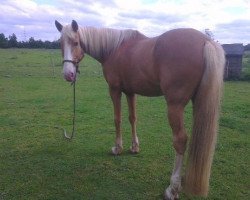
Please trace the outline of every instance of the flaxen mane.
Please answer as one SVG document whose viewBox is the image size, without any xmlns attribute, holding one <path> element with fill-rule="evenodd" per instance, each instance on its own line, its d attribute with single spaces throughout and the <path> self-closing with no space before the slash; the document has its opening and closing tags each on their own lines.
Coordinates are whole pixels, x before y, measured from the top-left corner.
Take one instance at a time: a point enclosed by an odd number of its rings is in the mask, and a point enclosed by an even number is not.
<svg viewBox="0 0 250 200">
<path fill-rule="evenodd" d="M 79 29 L 80 37 L 81 41 L 85 44 L 86 52 L 89 52 L 92 56 L 96 58 L 100 58 L 105 56 L 110 55 L 111 52 L 116 50 L 121 44 L 122 42 L 132 38 L 136 38 L 136 37 L 141 34 L 137 31 L 133 30 L 119 30 L 107 28 L 99 28 L 87 27 L 83 27 Z"/>
</svg>

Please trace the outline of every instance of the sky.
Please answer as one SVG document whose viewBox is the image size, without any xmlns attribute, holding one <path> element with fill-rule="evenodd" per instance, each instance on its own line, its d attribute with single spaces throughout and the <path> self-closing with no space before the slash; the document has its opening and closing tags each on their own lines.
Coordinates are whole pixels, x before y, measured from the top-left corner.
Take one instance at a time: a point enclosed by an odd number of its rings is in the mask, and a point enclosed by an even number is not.
<svg viewBox="0 0 250 200">
<path fill-rule="evenodd" d="M 157 36 L 169 30 L 179 28 L 194 28 L 202 32 L 208 28 L 213 34 L 215 39 L 221 43 L 241 43 L 246 44 L 250 43 L 250 0 L 83 0 L 79 1 L 75 0 L 0 0 L 0 33 L 3 33 L 7 37 L 13 33 L 15 33 L 19 41 L 26 41 L 31 37 L 38 39 L 53 41 L 59 39 L 60 35 L 55 27 L 54 22 L 56 20 L 63 24 L 71 23 L 72 19 L 76 20 L 80 26 L 108 27 L 119 29 L 134 29 L 139 31 L 150 37 Z"/>
</svg>

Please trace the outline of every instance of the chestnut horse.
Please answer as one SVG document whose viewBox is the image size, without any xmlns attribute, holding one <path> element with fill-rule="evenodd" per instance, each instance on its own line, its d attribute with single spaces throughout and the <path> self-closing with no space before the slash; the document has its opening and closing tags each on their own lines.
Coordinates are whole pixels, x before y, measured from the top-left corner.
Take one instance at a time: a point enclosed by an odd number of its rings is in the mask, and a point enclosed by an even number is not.
<svg viewBox="0 0 250 200">
<path fill-rule="evenodd" d="M 132 140 L 131 153 L 139 153 L 139 143 L 136 131 L 136 94 L 152 97 L 157 96 L 164 95 L 168 107 L 167 111 L 169 123 L 172 129 L 173 135 L 173 145 L 176 152 L 175 159 L 175 163 L 171 177 L 169 186 L 165 192 L 165 199 L 177 199 L 181 188 L 181 170 L 188 137 L 185 130 L 183 118 L 185 105 L 191 100 L 193 105 L 193 125 L 188 154 L 184 180 L 184 191 L 191 195 L 208 196 L 209 180 L 216 140 L 221 93 L 223 84 L 223 75 L 225 59 L 223 50 L 221 46 L 200 32 L 193 29 L 177 29 L 169 31 L 157 37 L 149 38 L 137 31 L 131 30 L 118 30 L 105 28 L 99 29 L 91 27 L 78 27 L 77 22 L 73 20 L 70 25 L 63 26 L 56 20 L 55 25 L 61 33 L 61 46 L 64 63 L 63 61 L 64 76 L 67 81 L 74 82 L 76 79 L 76 75 L 78 64 L 82 59 L 85 53 L 96 59 L 102 64 L 104 76 L 108 84 L 110 94 L 114 107 L 114 120 L 116 132 L 115 145 L 112 149 L 112 153 L 116 155 L 121 154 L 123 147 L 121 128 L 121 99 L 122 93 L 126 94 L 129 110 L 129 119 L 132 129 Z"/>
</svg>

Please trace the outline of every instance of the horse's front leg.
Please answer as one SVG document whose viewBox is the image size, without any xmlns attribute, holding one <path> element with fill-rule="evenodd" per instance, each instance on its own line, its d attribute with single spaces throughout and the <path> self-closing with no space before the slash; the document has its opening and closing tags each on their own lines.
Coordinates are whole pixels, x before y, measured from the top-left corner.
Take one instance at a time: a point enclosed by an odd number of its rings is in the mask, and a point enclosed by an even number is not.
<svg viewBox="0 0 250 200">
<path fill-rule="evenodd" d="M 132 131 L 132 145 L 130 149 L 131 152 L 134 153 L 138 153 L 139 151 L 139 143 L 136 131 L 136 98 L 135 94 L 131 94 L 133 95 L 126 95 L 127 99 L 129 111 L 129 120 L 131 125 Z"/>
<path fill-rule="evenodd" d="M 122 150 L 123 150 L 123 146 L 121 130 L 121 98 L 122 94 L 120 90 L 116 89 L 114 89 L 110 88 L 110 95 L 113 103 L 114 109 L 114 120 L 116 136 L 115 142 L 115 146 L 113 147 L 112 148 L 112 152 L 114 155 L 118 155 L 121 154 Z"/>
<path fill-rule="evenodd" d="M 169 122 L 173 132 L 173 145 L 175 149 L 176 153 L 175 159 L 175 163 L 171 177 L 169 187 L 166 189 L 165 194 L 165 199 L 170 200 L 174 200 L 179 198 L 179 193 L 181 190 L 181 172 L 183 161 L 183 157 L 186 149 L 187 135 L 184 128 L 183 114 L 184 110 L 184 106 L 180 105 L 173 105 L 169 104 L 168 107 L 168 114 Z"/>
</svg>

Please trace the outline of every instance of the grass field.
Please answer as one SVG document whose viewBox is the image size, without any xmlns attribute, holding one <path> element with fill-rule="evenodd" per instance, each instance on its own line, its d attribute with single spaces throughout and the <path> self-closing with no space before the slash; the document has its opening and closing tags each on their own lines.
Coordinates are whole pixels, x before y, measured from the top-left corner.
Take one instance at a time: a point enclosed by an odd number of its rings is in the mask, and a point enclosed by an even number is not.
<svg viewBox="0 0 250 200">
<path fill-rule="evenodd" d="M 13 49 L 4 50 L 0 49 L 0 200 L 9 200 L 76 199 L 84 199 L 145 200 L 162 199 L 163 192 L 168 185 L 173 166 L 174 154 L 171 131 L 166 119 L 166 106 L 163 97 L 155 98 L 138 97 L 138 132 L 141 152 L 136 155 L 130 155 L 128 151 L 130 144 L 130 128 L 128 120 L 126 101 L 123 97 L 123 115 L 124 153 L 120 156 L 113 156 L 109 153 L 114 142 L 113 110 L 106 83 L 102 75 L 101 68 L 98 63 L 87 57 L 80 66 L 81 72 L 76 86 L 77 98 L 77 133 L 75 138 L 70 142 L 63 139 L 61 131 L 54 128 L 55 125 L 64 126 L 67 130 L 71 130 L 72 112 L 72 87 L 61 78 L 61 59 L 59 50 L 35 50 Z M 226 82 L 220 122 L 219 136 L 212 171 L 210 187 L 209 200 L 241 199 L 246 200 L 250 199 L 250 86 L 250 82 Z M 186 127 L 190 133 L 192 111 L 190 105 L 187 105 L 185 120 Z M 203 199 L 201 198 L 188 198 L 185 194 L 181 194 L 181 199 Z M 250 68 L 249 61 L 245 61 L 245 65 Z"/>
</svg>

